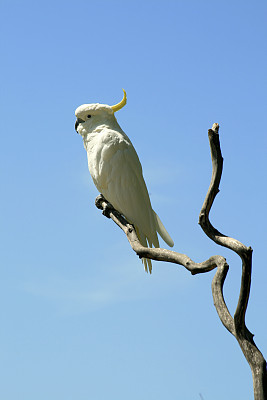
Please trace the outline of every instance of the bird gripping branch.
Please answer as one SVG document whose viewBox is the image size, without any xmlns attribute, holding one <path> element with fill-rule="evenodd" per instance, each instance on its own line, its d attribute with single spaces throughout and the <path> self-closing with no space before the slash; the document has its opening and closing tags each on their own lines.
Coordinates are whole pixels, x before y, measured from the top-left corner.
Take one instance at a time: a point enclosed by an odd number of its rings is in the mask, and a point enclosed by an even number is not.
<svg viewBox="0 0 267 400">
<path fill-rule="evenodd" d="M 167 244 L 172 247 L 174 243 L 158 216 L 152 208 L 148 192 L 143 176 L 142 167 L 137 154 L 130 140 L 120 127 L 115 117 L 114 113 L 118 111 L 125 106 L 127 99 L 125 90 L 123 90 L 124 94 L 122 101 L 113 106 L 95 103 L 93 104 L 84 104 L 78 107 L 75 112 L 76 117 L 75 130 L 82 136 L 87 154 L 89 171 L 97 189 L 113 206 L 117 210 L 124 215 L 127 220 L 134 225 L 139 239 L 142 245 L 146 247 L 159 247 L 157 232 Z M 142 259 L 146 271 L 151 273 L 152 269 L 152 264 L 150 259 Z"/>
</svg>

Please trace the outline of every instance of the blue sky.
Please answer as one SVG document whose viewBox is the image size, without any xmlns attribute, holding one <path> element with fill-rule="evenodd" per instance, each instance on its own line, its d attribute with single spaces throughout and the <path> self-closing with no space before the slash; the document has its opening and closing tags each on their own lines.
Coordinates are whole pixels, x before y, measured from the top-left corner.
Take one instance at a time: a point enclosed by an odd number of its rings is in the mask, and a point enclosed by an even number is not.
<svg viewBox="0 0 267 400">
<path fill-rule="evenodd" d="M 211 167 L 207 131 L 215 121 L 219 123 L 224 165 L 221 189 L 211 213 L 211 221 L 221 231 L 254 248 L 252 288 L 247 315 L 247 326 L 255 335 L 256 343 L 266 357 L 267 352 L 266 283 L 266 126 L 266 20 L 267 6 L 265 1 L 64 1 L 1 1 L 2 91 L 1 179 L 2 185 L 1 207 L 0 370 L 2 379 L 0 397 L 6 400 L 85 400 L 190 399 L 221 400 L 235 398 L 252 399 L 252 383 L 250 370 L 235 340 L 222 326 L 214 308 L 210 289 L 213 273 L 193 277 L 181 267 L 154 262 L 152 276 L 147 275 L 122 233 L 94 207 L 94 199 L 98 194 L 89 176 L 86 157 L 81 138 L 74 131 L 74 111 L 80 104 L 98 102 L 112 105 L 121 100 L 123 87 L 127 90 L 128 104 L 117 115 L 118 122 L 132 140 L 141 160 L 152 203 L 174 240 L 176 250 L 199 262 L 214 254 L 224 255 L 231 266 L 225 287 L 225 296 L 232 312 L 237 301 L 240 278 L 240 261 L 229 250 L 218 247 L 205 236 L 198 225 L 198 215 L 210 181 Z"/>
</svg>

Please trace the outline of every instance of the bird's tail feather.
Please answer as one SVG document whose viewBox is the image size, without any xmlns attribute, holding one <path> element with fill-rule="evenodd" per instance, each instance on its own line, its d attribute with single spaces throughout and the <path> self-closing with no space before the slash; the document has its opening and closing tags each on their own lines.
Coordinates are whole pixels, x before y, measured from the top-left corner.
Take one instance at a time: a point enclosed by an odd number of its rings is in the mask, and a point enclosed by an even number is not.
<svg viewBox="0 0 267 400">
<path fill-rule="evenodd" d="M 154 210 L 153 210 L 155 218 L 156 224 L 156 229 L 159 234 L 164 241 L 171 247 L 175 246 L 174 245 L 174 243 L 172 239 L 165 228 L 159 217 L 155 212 Z"/>
<path fill-rule="evenodd" d="M 147 273 L 148 273 L 148 269 L 150 274 L 152 273 L 152 264 L 151 259 L 142 258 L 142 263 L 144 264 L 144 268 Z"/>
<path fill-rule="evenodd" d="M 156 229 L 156 230 L 164 241 L 171 247 L 173 247 L 174 243 L 157 214 L 153 211 L 155 219 Z M 152 240 L 150 239 L 152 238 L 147 238 L 143 232 L 141 232 L 136 228 L 137 235 L 141 243 L 144 247 L 148 247 L 148 246 L 152 248 L 152 244 L 155 247 L 159 247 L 159 244 L 156 232 Z M 152 273 L 152 264 L 151 259 L 142 258 L 142 262 L 144 266 L 146 272 Z"/>
<path fill-rule="evenodd" d="M 142 258 L 142 262 L 144 266 L 145 271 L 148 273 L 148 270 L 151 275 L 152 271 L 152 263 L 150 259 Z M 136 232 L 141 244 L 145 247 L 148 247 L 147 242 L 146 236 L 136 228 Z M 149 243 L 149 246 L 152 247 L 152 244 Z"/>
</svg>

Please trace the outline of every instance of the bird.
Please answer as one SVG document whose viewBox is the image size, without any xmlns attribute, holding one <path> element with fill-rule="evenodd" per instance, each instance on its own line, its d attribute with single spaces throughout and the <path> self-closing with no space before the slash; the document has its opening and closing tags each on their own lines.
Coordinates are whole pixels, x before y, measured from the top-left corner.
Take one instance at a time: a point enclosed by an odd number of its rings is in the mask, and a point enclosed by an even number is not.
<svg viewBox="0 0 267 400">
<path fill-rule="evenodd" d="M 141 244 L 146 247 L 159 247 L 158 233 L 165 242 L 171 247 L 175 244 L 158 216 L 153 209 L 146 184 L 143 175 L 142 166 L 136 151 L 130 139 L 124 132 L 118 123 L 114 114 L 126 105 L 127 97 L 125 90 L 123 88 L 123 99 L 117 104 L 112 106 L 97 103 L 80 105 L 75 111 L 76 120 L 75 125 L 75 129 L 78 134 L 82 136 L 85 149 L 87 153 L 89 171 L 93 181 L 97 189 L 113 207 L 123 215 L 130 223 L 134 225 L 138 238 Z M 150 259 L 142 258 L 144 268 L 146 272 L 152 272 L 152 263 Z"/>
</svg>

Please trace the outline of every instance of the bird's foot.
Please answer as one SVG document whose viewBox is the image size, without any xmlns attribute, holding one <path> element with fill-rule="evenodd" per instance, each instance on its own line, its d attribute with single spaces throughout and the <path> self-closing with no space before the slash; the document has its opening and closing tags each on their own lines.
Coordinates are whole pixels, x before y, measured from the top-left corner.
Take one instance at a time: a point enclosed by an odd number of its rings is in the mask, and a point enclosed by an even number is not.
<svg viewBox="0 0 267 400">
<path fill-rule="evenodd" d="M 103 207 L 103 209 L 102 213 L 105 217 L 110 218 L 110 212 L 114 210 L 114 208 L 111 204 L 107 202 Z"/>
<path fill-rule="evenodd" d="M 96 197 L 95 202 L 95 204 L 97 208 L 103 210 L 103 202 L 106 201 L 106 200 L 102 194 L 100 194 Z"/>
<path fill-rule="evenodd" d="M 110 211 L 114 210 L 114 208 L 105 198 L 101 193 L 99 196 L 98 195 L 95 201 L 95 204 L 97 208 L 103 210 L 102 213 L 105 217 L 110 218 Z"/>
</svg>

